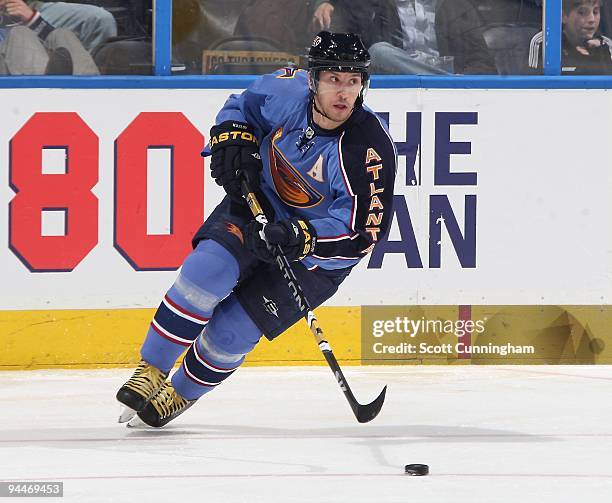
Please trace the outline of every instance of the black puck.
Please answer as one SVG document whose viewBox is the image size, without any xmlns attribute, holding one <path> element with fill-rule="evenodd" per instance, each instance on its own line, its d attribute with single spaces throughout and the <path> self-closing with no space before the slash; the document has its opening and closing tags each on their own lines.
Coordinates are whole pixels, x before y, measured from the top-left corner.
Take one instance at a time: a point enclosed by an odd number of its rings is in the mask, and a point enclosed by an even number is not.
<svg viewBox="0 0 612 503">
<path fill-rule="evenodd" d="M 423 476 L 429 474 L 429 466 L 424 464 L 409 464 L 405 466 L 405 473 L 412 476 Z"/>
</svg>

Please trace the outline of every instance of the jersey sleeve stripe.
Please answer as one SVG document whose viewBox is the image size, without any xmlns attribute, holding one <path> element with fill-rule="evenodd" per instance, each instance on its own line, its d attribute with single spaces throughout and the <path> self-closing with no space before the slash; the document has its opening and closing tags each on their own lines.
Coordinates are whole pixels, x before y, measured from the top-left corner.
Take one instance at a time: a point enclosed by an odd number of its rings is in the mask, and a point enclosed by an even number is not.
<svg viewBox="0 0 612 503">
<path fill-rule="evenodd" d="M 312 257 L 321 260 L 354 260 L 359 259 L 362 257 L 360 256 L 347 257 L 343 256 L 335 256 L 325 257 L 314 254 L 313 253 Z"/>
<path fill-rule="evenodd" d="M 336 236 L 326 237 L 318 237 L 317 240 L 319 242 L 334 242 L 343 240 L 348 239 L 353 240 L 359 237 L 359 234 L 355 233 L 353 234 L 344 234 Z"/>
<path fill-rule="evenodd" d="M 345 170 L 344 161 L 342 153 L 342 141 L 344 137 L 345 133 L 343 132 L 340 136 L 338 143 L 338 155 L 341 173 L 348 193 L 352 198 L 351 217 L 349 226 L 351 230 L 355 230 L 356 213 L 357 197 L 354 192 L 350 184 L 349 179 Z"/>
<path fill-rule="evenodd" d="M 342 142 L 345 134 L 346 133 L 342 132 L 337 145 L 338 151 L 339 162 L 343 179 L 348 192 L 351 196 L 355 196 L 351 186 L 347 175 L 345 170 L 344 161 L 342 153 Z"/>
</svg>

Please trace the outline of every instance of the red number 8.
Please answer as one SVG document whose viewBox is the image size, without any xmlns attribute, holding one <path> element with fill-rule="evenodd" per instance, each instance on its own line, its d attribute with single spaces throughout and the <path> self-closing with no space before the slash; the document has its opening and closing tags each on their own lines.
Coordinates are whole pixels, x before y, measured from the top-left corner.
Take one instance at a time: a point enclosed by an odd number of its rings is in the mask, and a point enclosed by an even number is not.
<svg viewBox="0 0 612 503">
<path fill-rule="evenodd" d="M 10 222 L 9 242 L 11 249 L 32 272 L 53 271 L 72 271 L 96 245 L 98 240 L 98 199 L 90 192 L 98 180 L 98 137 L 76 113 L 47 113 L 35 113 L 12 139 L 10 145 L 10 185 L 16 193 L 9 206 Z M 46 148 L 63 148 L 66 152 L 66 169 L 64 174 L 42 174 L 42 151 Z M 63 210 L 65 214 L 65 231 L 63 236 L 42 236 L 42 214 L 43 210 Z"/>
</svg>

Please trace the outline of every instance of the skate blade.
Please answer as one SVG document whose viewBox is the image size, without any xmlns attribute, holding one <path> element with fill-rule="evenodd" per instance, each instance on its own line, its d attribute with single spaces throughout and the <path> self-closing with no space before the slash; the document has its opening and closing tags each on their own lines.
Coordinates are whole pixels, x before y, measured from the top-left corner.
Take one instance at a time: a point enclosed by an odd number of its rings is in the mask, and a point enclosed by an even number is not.
<svg viewBox="0 0 612 503">
<path fill-rule="evenodd" d="M 139 416 L 135 415 L 134 417 L 130 419 L 126 426 L 129 428 L 143 428 L 149 429 L 153 428 L 151 427 L 142 421 Z"/>
<path fill-rule="evenodd" d="M 136 415 L 137 413 L 138 412 L 126 406 L 122 406 L 121 412 L 118 421 L 118 423 L 126 423 L 133 419 Z"/>
</svg>

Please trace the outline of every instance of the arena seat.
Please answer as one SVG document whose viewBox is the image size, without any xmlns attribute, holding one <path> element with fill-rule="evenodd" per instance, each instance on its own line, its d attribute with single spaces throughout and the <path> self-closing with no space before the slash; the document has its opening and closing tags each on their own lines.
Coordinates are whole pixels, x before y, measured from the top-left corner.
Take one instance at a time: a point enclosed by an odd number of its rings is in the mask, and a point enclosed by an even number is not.
<svg viewBox="0 0 612 503">
<path fill-rule="evenodd" d="M 542 29 L 540 25 L 531 23 L 527 24 L 521 23 L 494 23 L 483 26 L 482 30 L 482 34 L 489 50 L 494 58 L 499 75 L 518 75 L 528 73 L 528 58 L 530 42 L 533 36 Z"/>
</svg>

